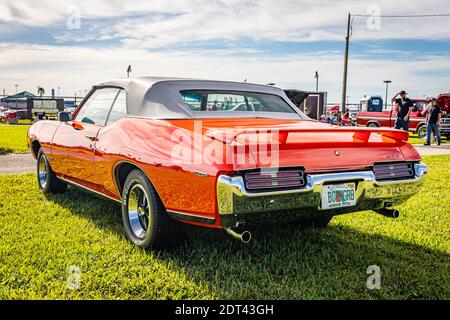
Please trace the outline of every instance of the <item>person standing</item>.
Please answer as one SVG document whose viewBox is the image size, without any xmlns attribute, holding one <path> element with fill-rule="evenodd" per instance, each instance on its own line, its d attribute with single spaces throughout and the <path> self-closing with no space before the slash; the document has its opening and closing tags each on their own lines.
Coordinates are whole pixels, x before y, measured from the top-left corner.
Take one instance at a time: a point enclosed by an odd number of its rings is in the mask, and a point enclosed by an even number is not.
<svg viewBox="0 0 450 320">
<path fill-rule="evenodd" d="M 349 112 L 347 112 L 343 115 L 342 120 L 342 125 L 345 126 L 351 126 L 351 121 L 350 117 Z"/>
<path fill-rule="evenodd" d="M 436 98 L 430 98 L 430 102 L 427 106 L 421 113 L 422 115 L 427 113 L 427 139 L 425 145 L 431 145 L 431 132 L 433 132 L 437 140 L 437 144 L 440 145 L 441 143 L 441 137 L 439 128 L 442 114 L 441 108 L 437 104 Z"/>
<path fill-rule="evenodd" d="M 413 108 L 413 102 L 407 97 L 407 93 L 403 90 L 402 90 L 393 97 L 391 101 L 397 105 L 397 118 L 395 124 L 395 129 L 402 129 L 406 131 L 408 131 L 409 127 L 409 120 L 410 114 Z M 400 96 L 400 98 L 396 97 Z"/>
</svg>

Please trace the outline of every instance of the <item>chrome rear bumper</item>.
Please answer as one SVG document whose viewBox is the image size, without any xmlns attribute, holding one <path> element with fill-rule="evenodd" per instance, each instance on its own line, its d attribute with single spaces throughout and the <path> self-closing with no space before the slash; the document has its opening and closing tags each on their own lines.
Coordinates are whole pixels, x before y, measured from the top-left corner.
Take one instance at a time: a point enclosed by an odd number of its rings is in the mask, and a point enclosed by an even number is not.
<svg viewBox="0 0 450 320">
<path fill-rule="evenodd" d="M 405 180 L 377 181 L 373 171 L 345 172 L 340 173 L 308 174 L 306 187 L 300 189 L 266 192 L 248 192 L 245 187 L 244 179 L 240 176 L 231 177 L 226 175 L 219 175 L 217 185 L 218 209 L 222 226 L 234 225 L 235 221 L 257 220 L 266 220 L 268 216 L 278 220 L 287 220 L 291 217 L 311 217 L 318 214 L 325 215 L 334 215 L 365 210 L 379 209 L 400 204 L 419 191 L 424 181 L 424 177 L 428 170 L 426 164 L 416 163 L 414 166 L 415 178 Z M 342 182 L 356 182 L 356 206 L 327 210 L 321 209 L 321 194 L 324 184 L 339 183 Z"/>
</svg>

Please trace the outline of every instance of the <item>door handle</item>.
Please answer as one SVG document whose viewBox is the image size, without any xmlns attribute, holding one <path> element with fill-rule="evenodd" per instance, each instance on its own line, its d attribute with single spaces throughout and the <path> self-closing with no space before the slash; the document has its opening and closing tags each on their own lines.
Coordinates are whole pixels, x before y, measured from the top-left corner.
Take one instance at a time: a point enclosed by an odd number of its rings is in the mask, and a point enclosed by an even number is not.
<svg viewBox="0 0 450 320">
<path fill-rule="evenodd" d="M 86 138 L 92 141 L 96 141 L 97 139 L 97 137 L 95 136 L 85 136 Z"/>
</svg>

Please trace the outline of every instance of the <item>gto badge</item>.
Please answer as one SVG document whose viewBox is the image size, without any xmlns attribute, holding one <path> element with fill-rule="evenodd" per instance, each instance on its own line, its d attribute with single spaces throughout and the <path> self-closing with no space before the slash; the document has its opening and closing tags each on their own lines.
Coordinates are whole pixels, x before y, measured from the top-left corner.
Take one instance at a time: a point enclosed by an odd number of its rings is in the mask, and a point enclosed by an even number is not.
<svg viewBox="0 0 450 320">
<path fill-rule="evenodd" d="M 399 154 L 387 154 L 386 158 L 387 157 L 389 159 L 398 159 L 400 157 Z"/>
<path fill-rule="evenodd" d="M 335 150 L 334 152 L 335 156 L 340 156 L 340 154 L 339 150 Z"/>
</svg>

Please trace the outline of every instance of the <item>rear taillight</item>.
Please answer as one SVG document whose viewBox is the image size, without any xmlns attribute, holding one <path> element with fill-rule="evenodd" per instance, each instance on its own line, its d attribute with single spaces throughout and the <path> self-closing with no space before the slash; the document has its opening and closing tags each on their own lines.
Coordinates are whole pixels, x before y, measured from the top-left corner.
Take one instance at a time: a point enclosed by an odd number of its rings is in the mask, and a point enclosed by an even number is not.
<svg viewBox="0 0 450 320">
<path fill-rule="evenodd" d="M 374 165 L 373 170 L 377 181 L 378 180 L 390 180 L 405 179 L 409 179 L 414 177 L 414 171 L 412 163 L 385 163 L 379 164 Z"/>
<path fill-rule="evenodd" d="M 304 187 L 306 183 L 304 174 L 303 170 L 299 169 L 281 169 L 278 171 L 267 170 L 261 169 L 263 170 L 248 172 L 243 174 L 247 190 L 275 189 L 298 188 Z"/>
</svg>

